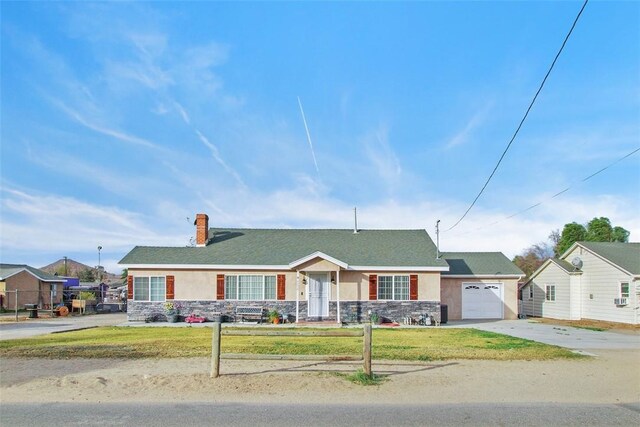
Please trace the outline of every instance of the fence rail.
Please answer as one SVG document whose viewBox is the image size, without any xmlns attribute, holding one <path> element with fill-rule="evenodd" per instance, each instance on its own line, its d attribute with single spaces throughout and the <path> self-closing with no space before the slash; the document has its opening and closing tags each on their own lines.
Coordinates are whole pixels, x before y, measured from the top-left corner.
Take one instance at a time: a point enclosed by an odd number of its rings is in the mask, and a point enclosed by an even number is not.
<svg viewBox="0 0 640 427">
<path fill-rule="evenodd" d="M 212 339 L 212 347 L 211 378 L 218 378 L 220 374 L 220 359 L 260 360 L 294 360 L 317 361 L 363 361 L 363 371 L 367 376 L 371 376 L 372 328 L 370 324 L 365 324 L 362 330 L 261 330 L 227 329 L 221 331 L 221 322 L 215 322 L 213 326 Z M 222 336 L 254 336 L 277 337 L 285 336 L 292 337 L 363 337 L 362 354 L 354 355 L 307 355 L 273 354 L 227 353 L 221 354 L 220 349 Z"/>
</svg>

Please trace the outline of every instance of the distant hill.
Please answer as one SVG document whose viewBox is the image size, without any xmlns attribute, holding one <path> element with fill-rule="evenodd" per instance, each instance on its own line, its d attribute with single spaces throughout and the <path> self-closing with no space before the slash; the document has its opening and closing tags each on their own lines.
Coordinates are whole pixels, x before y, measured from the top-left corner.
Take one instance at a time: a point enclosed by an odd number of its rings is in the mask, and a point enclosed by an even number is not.
<svg viewBox="0 0 640 427">
<path fill-rule="evenodd" d="M 95 268 L 71 259 L 67 257 L 66 264 L 66 273 L 65 270 L 65 260 L 61 259 L 41 268 L 40 269 L 50 274 L 56 274 L 60 276 L 79 277 L 87 270 L 95 272 Z M 122 283 L 122 280 L 119 275 L 114 274 L 104 271 L 102 274 L 103 279 L 102 281 L 108 284 Z"/>
</svg>

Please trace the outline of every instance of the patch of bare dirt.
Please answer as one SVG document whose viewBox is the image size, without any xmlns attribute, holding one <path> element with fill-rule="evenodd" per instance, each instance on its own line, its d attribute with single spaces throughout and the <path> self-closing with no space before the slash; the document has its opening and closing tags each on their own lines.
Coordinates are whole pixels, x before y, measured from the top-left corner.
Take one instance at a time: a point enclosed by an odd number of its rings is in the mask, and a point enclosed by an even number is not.
<svg viewBox="0 0 640 427">
<path fill-rule="evenodd" d="M 75 359 L 71 360 L 5 359 L 0 361 L 0 401 L 5 402 L 90 402 L 173 401 L 296 403 L 369 403 L 373 401 L 403 404 L 472 402 L 542 402 L 615 403 L 640 401 L 640 370 L 637 363 L 639 351 L 617 351 L 599 352 L 599 357 L 580 360 L 540 361 L 455 361 L 431 363 L 373 361 L 373 371 L 389 378 L 379 386 L 362 386 L 353 384 L 337 376 L 336 372 L 353 372 L 361 366 L 353 363 L 326 363 L 283 361 L 255 361 L 221 360 L 221 378 L 209 378 L 210 360 L 205 358 L 183 359 L 105 360 Z"/>
<path fill-rule="evenodd" d="M 640 325 L 635 325 L 622 323 L 592 320 L 583 319 L 578 321 L 574 320 L 564 320 L 544 318 L 530 318 L 541 323 L 582 328 L 597 328 L 612 331 L 627 333 L 635 332 L 640 333 Z"/>
</svg>

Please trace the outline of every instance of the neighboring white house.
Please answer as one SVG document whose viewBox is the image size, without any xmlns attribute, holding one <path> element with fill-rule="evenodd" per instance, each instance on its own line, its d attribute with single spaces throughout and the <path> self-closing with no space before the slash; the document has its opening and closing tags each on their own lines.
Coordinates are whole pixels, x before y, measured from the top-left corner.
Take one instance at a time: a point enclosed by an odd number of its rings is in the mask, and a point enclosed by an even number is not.
<svg viewBox="0 0 640 427">
<path fill-rule="evenodd" d="M 640 324 L 640 243 L 594 242 L 575 242 L 561 257 L 547 260 L 531 277 L 522 289 L 522 310 L 525 315 L 570 320 L 590 319 L 633 324 Z"/>
</svg>

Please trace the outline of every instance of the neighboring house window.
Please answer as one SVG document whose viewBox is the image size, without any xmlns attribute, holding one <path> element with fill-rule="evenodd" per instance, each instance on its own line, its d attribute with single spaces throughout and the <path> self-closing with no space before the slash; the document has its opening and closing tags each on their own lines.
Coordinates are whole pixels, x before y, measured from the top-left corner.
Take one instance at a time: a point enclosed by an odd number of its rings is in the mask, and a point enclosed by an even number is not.
<svg viewBox="0 0 640 427">
<path fill-rule="evenodd" d="M 134 277 L 134 281 L 133 285 L 134 289 L 134 300 L 139 301 L 165 301 L 165 296 L 166 288 L 164 276 L 151 276 L 149 277 Z"/>
<path fill-rule="evenodd" d="M 404 276 L 378 276 L 378 300 L 409 300 L 409 276 L 402 275 Z"/>
<path fill-rule="evenodd" d="M 629 289 L 629 283 L 627 282 L 623 282 L 621 283 L 620 284 L 620 297 L 623 298 L 629 298 L 630 294 Z"/>
<path fill-rule="evenodd" d="M 57 284 L 52 284 L 50 285 L 51 289 L 51 296 L 55 298 L 56 296 L 57 298 L 57 288 L 58 288 Z"/>
<path fill-rule="evenodd" d="M 232 300 L 275 300 L 277 287 L 276 284 L 276 276 L 248 275 L 225 275 L 225 299 Z"/>
<path fill-rule="evenodd" d="M 533 285 L 529 285 L 529 299 L 533 299 L 534 297 L 534 290 Z"/>
<path fill-rule="evenodd" d="M 556 295 L 555 290 L 556 292 L 556 286 L 554 285 L 546 285 L 546 301 L 555 301 L 556 299 Z"/>
</svg>

